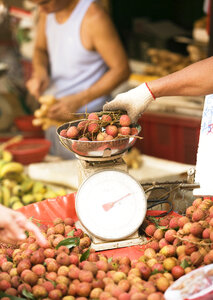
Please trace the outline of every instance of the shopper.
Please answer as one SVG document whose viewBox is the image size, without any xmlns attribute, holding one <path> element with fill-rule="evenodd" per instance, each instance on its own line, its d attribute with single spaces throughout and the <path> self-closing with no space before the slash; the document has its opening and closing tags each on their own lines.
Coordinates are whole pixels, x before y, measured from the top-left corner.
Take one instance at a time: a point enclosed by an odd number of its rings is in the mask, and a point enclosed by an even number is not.
<svg viewBox="0 0 213 300">
<path fill-rule="evenodd" d="M 157 98 L 164 96 L 202 96 L 207 95 L 213 93 L 213 57 L 208 58 L 193 64 L 181 70 L 158 79 L 149 82 L 148 84 L 144 83 L 137 87 L 132 89 L 125 93 L 118 94 L 113 101 L 104 105 L 104 110 L 117 110 L 119 109 L 127 111 L 127 112 L 131 118 L 132 122 L 136 122 L 149 105 Z"/>
<path fill-rule="evenodd" d="M 19 241 L 25 240 L 27 237 L 25 233 L 27 231 L 33 232 L 36 238 L 39 245 L 44 247 L 47 246 L 47 241 L 43 235 L 40 231 L 39 228 L 30 221 L 21 213 L 5 207 L 5 206 L 0 205 L 0 242 L 6 243 L 9 244 L 13 244 Z"/>
</svg>

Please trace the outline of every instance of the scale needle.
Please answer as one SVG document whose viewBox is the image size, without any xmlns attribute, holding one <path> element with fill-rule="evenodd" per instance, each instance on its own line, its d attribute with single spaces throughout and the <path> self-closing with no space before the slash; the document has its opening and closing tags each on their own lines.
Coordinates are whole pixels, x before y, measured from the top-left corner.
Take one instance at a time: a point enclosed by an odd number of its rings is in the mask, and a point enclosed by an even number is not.
<svg viewBox="0 0 213 300">
<path fill-rule="evenodd" d="M 113 202 L 109 202 L 102 205 L 103 209 L 106 211 L 110 210 L 114 205 L 116 203 L 122 200 L 131 195 L 131 193 L 129 193 L 124 196 Z"/>
</svg>

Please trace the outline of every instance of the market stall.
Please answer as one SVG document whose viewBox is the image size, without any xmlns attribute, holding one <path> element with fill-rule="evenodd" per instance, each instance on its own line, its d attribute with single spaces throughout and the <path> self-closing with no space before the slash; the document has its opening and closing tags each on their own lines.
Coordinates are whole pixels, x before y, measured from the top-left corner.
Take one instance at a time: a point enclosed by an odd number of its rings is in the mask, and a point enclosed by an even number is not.
<svg viewBox="0 0 213 300">
<path fill-rule="evenodd" d="M 206 58 L 208 49 L 210 10 L 206 2 L 205 16 L 200 12 L 201 0 L 197 6 L 191 0 L 191 8 L 195 13 L 186 20 L 181 16 L 189 10 L 178 13 L 183 4 L 163 1 L 161 7 L 152 1 L 153 11 L 145 4 L 139 17 L 140 0 L 134 5 L 126 1 L 100 1 L 115 22 L 126 48 L 127 58 L 112 26 L 104 28 L 110 21 L 103 11 L 99 26 L 95 23 L 94 34 L 90 36 L 82 21 L 89 1 L 64 1 L 47 4 L 45 0 L 39 4 L 47 14 L 47 30 L 41 31 L 35 47 L 40 54 L 32 59 L 38 13 L 37 6 L 30 2 L 9 0 L 9 2 L 0 1 L 0 23 L 8 17 L 12 33 L 13 57 L 0 42 L 0 61 L 9 59 L 7 64 L 0 64 L 0 210 L 0 217 L 0 298 L 4 300 L 41 300 L 84 300 L 88 299 L 133 300 L 213 300 L 213 247 L 212 154 L 212 97 L 194 96 L 164 96 L 158 101 L 147 83 L 182 69 L 193 63 Z M 145 113 L 133 96 L 120 108 L 106 110 L 95 105 L 100 101 L 109 101 L 104 93 L 111 93 L 113 98 L 139 86 L 143 84 L 147 92 L 138 98 L 151 104 Z M 70 37 L 67 23 L 77 30 L 74 43 Z M 20 227 L 23 234 L 14 240 L 10 234 Z M 33 82 L 35 78 L 41 84 L 37 91 Z M 42 244 L 38 237 L 41 233 L 46 242 Z M 80 26 L 84 33 L 79 40 Z M 177 13 L 176 20 L 172 20 L 173 12 Z M 67 47 L 62 43 L 64 34 Z M 13 216 L 8 223 L 7 214 Z M 45 24 L 40 20 L 40 29 Z M 45 69 L 40 62 L 45 62 Z M 9 236 L 6 229 L 10 228 Z"/>
</svg>

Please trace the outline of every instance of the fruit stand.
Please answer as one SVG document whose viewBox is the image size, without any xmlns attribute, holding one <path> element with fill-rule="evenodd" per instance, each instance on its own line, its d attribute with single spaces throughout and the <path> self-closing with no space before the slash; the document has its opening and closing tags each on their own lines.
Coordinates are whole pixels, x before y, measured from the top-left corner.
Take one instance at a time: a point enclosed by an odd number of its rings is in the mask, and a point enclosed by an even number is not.
<svg viewBox="0 0 213 300">
<path fill-rule="evenodd" d="M 131 135 L 122 133 L 116 138 L 105 139 L 104 134 L 97 140 L 92 140 L 97 137 L 98 132 L 87 133 L 87 140 L 80 140 L 76 138 L 78 134 L 76 130 L 77 126 L 84 121 L 80 120 L 76 122 L 67 123 L 59 127 L 57 131 L 60 139 L 65 147 L 76 153 L 79 160 L 80 181 L 81 185 L 77 192 L 58 196 L 48 189 L 42 194 L 45 187 L 25 175 L 23 166 L 19 163 L 11 161 L 11 157 L 7 152 L 3 152 L 0 174 L 1 179 L 4 184 L 13 181 L 12 191 L 17 190 L 17 181 L 19 186 L 16 197 L 21 197 L 21 201 L 8 202 L 12 208 L 16 208 L 40 228 L 47 240 L 47 247 L 40 247 L 32 232 L 26 231 L 26 240 L 13 245 L 1 244 L 0 255 L 0 296 L 2 300 L 15 299 L 23 299 L 84 300 L 88 299 L 149 300 L 170 300 L 172 296 L 184 299 L 210 300 L 212 296 L 213 268 L 213 250 L 212 246 L 213 238 L 213 201 L 208 197 L 193 199 L 193 203 L 189 205 L 183 215 L 179 215 L 167 207 L 169 203 L 165 197 L 165 188 L 159 187 L 163 192 L 157 201 L 151 199 L 159 205 L 166 204 L 167 211 L 147 210 L 149 199 L 145 197 L 145 193 L 141 185 L 126 172 L 126 166 L 120 158 L 126 150 L 133 145 L 136 138 L 135 132 Z M 202 290 L 194 287 L 197 269 L 202 275 L 205 280 Z M 36 201 L 29 200 L 30 191 L 35 196 L 34 189 L 39 191 L 42 196 Z M 104 248 L 97 250 L 95 238 L 100 239 Z M 88 125 L 96 125 L 99 123 L 87 118 Z M 177 283 L 185 277 L 191 284 Z M 6 205 L 7 194 L 4 190 L 3 197 Z M 25 189 L 28 193 L 28 197 L 22 195 Z M 66 137 L 69 132 L 76 137 Z M 110 129 L 116 130 L 116 126 L 112 124 Z M 94 223 L 98 227 L 99 231 L 94 230 Z M 26 205 L 21 205 L 16 203 L 23 203 L 25 198 Z M 85 220 L 85 216 L 89 219 L 89 224 Z M 123 236 L 118 232 L 123 230 Z M 178 183 L 175 189 L 180 188 Z"/>
</svg>

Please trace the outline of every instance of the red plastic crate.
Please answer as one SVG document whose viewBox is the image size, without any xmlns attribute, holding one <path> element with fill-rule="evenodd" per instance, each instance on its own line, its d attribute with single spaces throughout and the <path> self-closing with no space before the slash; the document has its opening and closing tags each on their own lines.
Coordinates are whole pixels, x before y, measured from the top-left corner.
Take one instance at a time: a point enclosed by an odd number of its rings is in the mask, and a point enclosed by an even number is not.
<svg viewBox="0 0 213 300">
<path fill-rule="evenodd" d="M 201 119 L 197 117 L 191 117 L 181 116 L 163 113 L 146 113 L 139 119 L 139 123 L 142 127 L 141 134 L 145 139 L 141 140 L 138 139 L 135 145 L 141 152 L 141 153 L 161 158 L 183 163 L 192 164 L 196 164 L 196 160 L 199 137 L 201 121 Z"/>
</svg>

